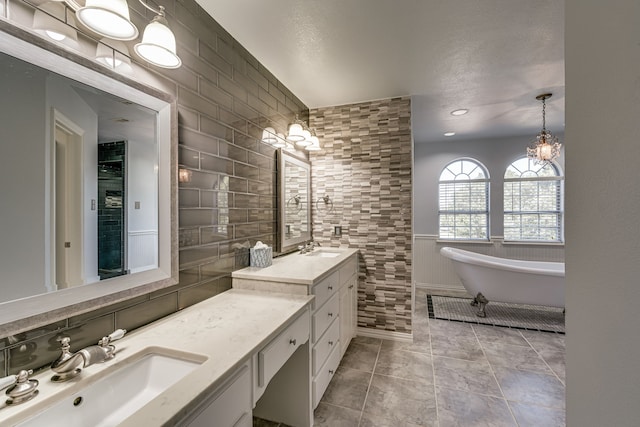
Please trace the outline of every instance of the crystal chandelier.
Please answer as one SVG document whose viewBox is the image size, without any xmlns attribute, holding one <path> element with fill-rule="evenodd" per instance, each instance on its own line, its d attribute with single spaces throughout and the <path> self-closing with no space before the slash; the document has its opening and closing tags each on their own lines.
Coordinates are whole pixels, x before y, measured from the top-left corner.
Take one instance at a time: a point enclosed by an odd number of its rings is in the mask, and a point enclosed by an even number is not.
<svg viewBox="0 0 640 427">
<path fill-rule="evenodd" d="M 533 160 L 536 164 L 545 165 L 559 157 L 561 148 L 558 138 L 546 129 L 546 121 L 545 117 L 546 109 L 546 100 L 553 95 L 550 93 L 545 93 L 537 96 L 536 99 L 542 101 L 542 117 L 543 121 L 542 131 L 536 136 L 536 140 L 532 142 L 531 146 L 527 148 L 527 157 Z"/>
</svg>

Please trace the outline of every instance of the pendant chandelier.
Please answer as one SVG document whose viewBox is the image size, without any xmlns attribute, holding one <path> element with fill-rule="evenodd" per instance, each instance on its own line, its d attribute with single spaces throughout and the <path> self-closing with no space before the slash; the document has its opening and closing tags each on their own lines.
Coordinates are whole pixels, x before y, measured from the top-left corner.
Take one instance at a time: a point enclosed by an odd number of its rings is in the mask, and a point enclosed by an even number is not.
<svg viewBox="0 0 640 427">
<path fill-rule="evenodd" d="M 550 93 L 545 93 L 537 96 L 536 99 L 542 101 L 543 108 L 542 109 L 542 131 L 536 136 L 536 140 L 532 142 L 531 146 L 527 148 L 527 157 L 533 160 L 536 164 L 545 165 L 551 162 L 559 157 L 561 149 L 561 145 L 558 140 L 559 139 L 546 129 L 546 100 L 553 95 Z"/>
</svg>

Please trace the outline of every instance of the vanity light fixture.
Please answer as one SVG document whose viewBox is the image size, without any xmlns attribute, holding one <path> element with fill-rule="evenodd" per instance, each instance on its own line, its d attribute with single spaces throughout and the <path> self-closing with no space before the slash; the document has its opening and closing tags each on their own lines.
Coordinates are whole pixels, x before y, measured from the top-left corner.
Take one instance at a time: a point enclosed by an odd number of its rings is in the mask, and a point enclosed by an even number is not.
<svg viewBox="0 0 640 427">
<path fill-rule="evenodd" d="M 305 127 L 302 131 L 302 133 L 303 139 L 299 141 L 296 141 L 296 145 L 299 147 L 306 147 L 312 144 L 311 137 L 311 133 L 309 129 Z"/>
<path fill-rule="evenodd" d="M 71 37 L 70 31 L 75 31 L 73 17 L 66 17 L 66 6 L 74 11 L 77 19 L 83 26 L 109 40 L 122 41 L 132 40 L 138 37 L 139 32 L 136 26 L 131 22 L 127 0 L 86 0 L 85 6 L 81 7 L 76 0 L 54 0 L 50 4 L 60 4 L 65 14 L 64 19 L 51 12 L 52 20 L 66 29 L 55 30 L 50 24 L 46 29 L 48 37 Z M 165 9 L 162 5 L 156 9 L 150 6 L 142 0 L 139 0 L 142 5 L 156 14 L 143 32 L 142 41 L 134 46 L 135 51 L 141 58 L 154 65 L 164 68 L 176 69 L 180 67 L 182 63 L 176 52 L 176 41 L 175 36 L 169 27 L 165 15 Z M 37 8 L 34 14 L 34 28 L 37 32 L 40 27 L 41 13 L 47 9 L 49 3 L 44 5 Z M 98 43 L 96 59 L 104 63 L 109 62 L 101 50 L 100 43 Z M 127 62 L 116 54 L 112 54 L 112 68 L 117 68 L 116 61 L 120 59 Z M 121 52 L 128 54 L 127 49 L 115 48 Z"/>
<path fill-rule="evenodd" d="M 533 160 L 537 165 L 544 165 L 548 164 L 560 156 L 561 149 L 561 145 L 558 140 L 559 139 L 546 129 L 546 100 L 550 98 L 553 95 L 550 93 L 546 93 L 536 96 L 537 100 L 542 101 L 542 131 L 536 136 L 536 140 L 532 142 L 530 147 L 527 147 L 527 157 Z"/>
<path fill-rule="evenodd" d="M 95 60 L 112 69 L 124 72 L 132 72 L 131 62 L 127 46 L 122 42 L 103 38 L 105 39 L 100 40 L 97 46 Z"/>
<path fill-rule="evenodd" d="M 450 114 L 454 116 L 461 116 L 466 114 L 470 111 L 467 109 L 458 109 L 451 111 L 451 113 Z"/>
<path fill-rule="evenodd" d="M 137 28 L 130 20 L 129 8 L 126 0 L 86 0 L 85 6 L 80 8 L 76 11 L 76 15 L 79 21 L 92 31 L 100 35 L 111 39 L 125 41 L 135 39 L 139 33 Z"/>
<path fill-rule="evenodd" d="M 308 151 L 317 151 L 321 150 L 319 139 L 316 134 L 315 129 L 311 129 L 311 135 L 310 139 L 311 143 L 304 148 Z"/>
<path fill-rule="evenodd" d="M 274 147 L 279 148 L 285 148 L 287 144 L 286 145 L 286 140 L 284 134 L 280 133 L 277 133 L 276 136 L 276 142 L 274 143 L 273 144 Z"/>
<path fill-rule="evenodd" d="M 275 128 L 271 127 L 267 127 L 263 129 L 262 136 L 262 142 L 274 145 L 277 141 Z"/>
<path fill-rule="evenodd" d="M 287 140 L 291 141 L 296 143 L 304 140 L 306 138 L 303 134 L 304 128 L 307 125 L 303 121 L 299 119 L 296 114 L 294 122 L 290 124 L 288 129 Z"/>
<path fill-rule="evenodd" d="M 70 42 L 77 45 L 77 31 L 73 28 L 75 25 L 75 21 L 72 15 L 67 16 L 66 6 L 62 3 L 56 1 L 52 1 L 43 4 L 34 12 L 33 23 L 32 27 L 35 31 L 48 37 L 58 42 Z"/>
<path fill-rule="evenodd" d="M 135 44 L 134 49 L 137 54 L 147 61 L 159 67 L 172 69 L 179 68 L 182 62 L 176 53 L 176 41 L 173 32 L 169 29 L 167 20 L 166 20 L 163 6 L 159 6 L 159 10 L 156 10 L 140 0 L 141 3 L 148 9 L 157 14 L 147 26 L 144 31 L 141 43 Z"/>
</svg>

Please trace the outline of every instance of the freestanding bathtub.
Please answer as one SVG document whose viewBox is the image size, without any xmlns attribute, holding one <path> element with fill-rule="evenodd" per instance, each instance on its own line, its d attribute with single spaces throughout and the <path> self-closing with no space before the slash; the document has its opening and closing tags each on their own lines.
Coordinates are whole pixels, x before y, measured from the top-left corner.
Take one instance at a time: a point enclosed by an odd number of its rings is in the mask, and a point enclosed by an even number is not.
<svg viewBox="0 0 640 427">
<path fill-rule="evenodd" d="M 543 262 L 516 260 L 495 257 L 450 247 L 443 247 L 439 252 L 444 256 L 452 260 L 454 268 L 464 287 L 474 298 L 472 305 L 480 307 L 477 313 L 478 317 L 486 317 L 485 306 L 490 301 L 510 303 L 540 305 L 564 308 L 565 300 L 565 272 L 564 263 L 558 262 Z"/>
</svg>

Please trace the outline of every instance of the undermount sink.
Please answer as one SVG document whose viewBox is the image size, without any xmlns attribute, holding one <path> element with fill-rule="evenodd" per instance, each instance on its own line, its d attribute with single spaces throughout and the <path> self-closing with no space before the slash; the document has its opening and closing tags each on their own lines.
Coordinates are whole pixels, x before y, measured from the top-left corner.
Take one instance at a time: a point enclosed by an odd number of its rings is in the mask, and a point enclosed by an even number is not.
<svg viewBox="0 0 640 427">
<path fill-rule="evenodd" d="M 53 421 L 64 421 L 65 427 L 81 426 L 114 426 L 134 413 L 171 386 L 191 372 L 204 361 L 205 357 L 182 358 L 167 354 L 151 352 L 128 364 L 117 366 L 104 377 L 62 398 L 54 404 L 43 409 L 34 416 L 16 426 L 25 427 L 51 426 Z"/>
<path fill-rule="evenodd" d="M 340 256 L 343 252 L 338 252 L 325 249 L 317 249 L 307 254 L 310 256 L 320 257 L 327 258 L 332 258 Z"/>
</svg>

